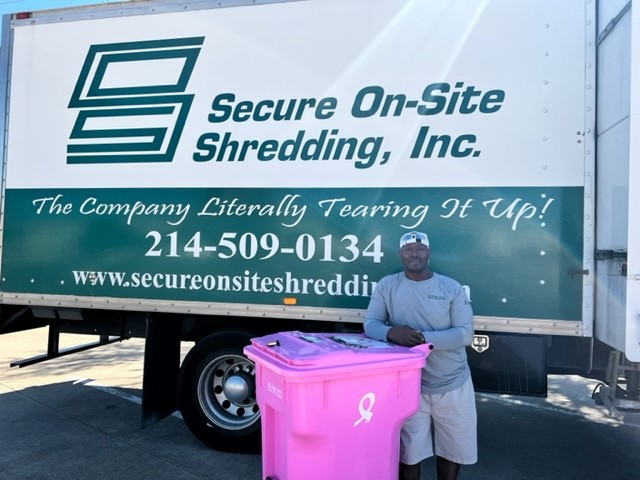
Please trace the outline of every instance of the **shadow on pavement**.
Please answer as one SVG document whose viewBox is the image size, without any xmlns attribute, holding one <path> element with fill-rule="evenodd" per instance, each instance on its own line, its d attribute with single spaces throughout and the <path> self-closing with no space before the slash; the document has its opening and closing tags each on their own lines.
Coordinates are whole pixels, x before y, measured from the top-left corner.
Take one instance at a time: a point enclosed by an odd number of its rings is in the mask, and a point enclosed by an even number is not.
<svg viewBox="0 0 640 480">
<path fill-rule="evenodd" d="M 65 382 L 0 393 L 0 477 L 4 480 L 62 480 L 145 479 L 161 480 L 206 479 L 235 480 L 260 478 L 260 455 L 237 455 L 212 451 L 198 441 L 179 418 L 169 417 L 146 429 L 140 430 L 140 406 L 121 398 L 105 393 L 86 384 L 75 382 Z M 126 392 L 131 395 L 140 395 L 139 391 L 132 389 Z"/>
</svg>

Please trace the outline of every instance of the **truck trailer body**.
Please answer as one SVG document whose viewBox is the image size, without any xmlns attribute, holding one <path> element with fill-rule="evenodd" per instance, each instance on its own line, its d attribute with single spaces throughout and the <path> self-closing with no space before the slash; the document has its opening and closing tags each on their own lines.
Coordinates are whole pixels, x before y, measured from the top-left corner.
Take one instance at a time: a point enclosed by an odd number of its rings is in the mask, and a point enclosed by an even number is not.
<svg viewBox="0 0 640 480">
<path fill-rule="evenodd" d="M 407 1 L 403 0 L 184 1 L 144 0 L 130 2 L 5 15 L 0 58 L 4 134 L 0 252 L 0 331 L 4 333 L 48 325 L 49 343 L 42 357 L 15 362 L 19 367 L 65 354 L 56 345 L 60 332 L 94 334 L 97 346 L 135 336 L 146 338 L 142 414 L 144 426 L 179 408 L 192 431 L 209 446 L 236 450 L 254 448 L 259 438 L 259 411 L 255 402 L 254 365 L 241 354 L 250 337 L 283 330 L 360 332 L 369 297 L 380 277 L 399 270 L 398 237 L 410 230 L 429 232 L 434 270 L 461 281 L 473 305 L 475 336 L 468 353 L 477 390 L 544 396 L 548 372 L 580 373 L 604 380 L 595 398 L 613 408 L 635 407 L 640 391 L 640 228 L 636 219 L 640 181 L 637 89 L 640 18 L 627 2 L 524 0 Z M 179 352 L 182 340 L 196 343 L 181 365 Z"/>
</svg>

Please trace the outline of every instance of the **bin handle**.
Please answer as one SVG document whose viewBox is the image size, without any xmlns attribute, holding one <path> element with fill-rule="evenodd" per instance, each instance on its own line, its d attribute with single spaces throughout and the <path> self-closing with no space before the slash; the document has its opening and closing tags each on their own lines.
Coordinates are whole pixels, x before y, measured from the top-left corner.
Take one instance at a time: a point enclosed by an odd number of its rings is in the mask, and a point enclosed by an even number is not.
<svg viewBox="0 0 640 480">
<path fill-rule="evenodd" d="M 426 355 L 427 355 L 434 349 L 434 345 L 432 343 L 428 342 L 426 343 L 420 344 L 410 348 L 410 350 L 416 351 L 416 350 Z"/>
</svg>

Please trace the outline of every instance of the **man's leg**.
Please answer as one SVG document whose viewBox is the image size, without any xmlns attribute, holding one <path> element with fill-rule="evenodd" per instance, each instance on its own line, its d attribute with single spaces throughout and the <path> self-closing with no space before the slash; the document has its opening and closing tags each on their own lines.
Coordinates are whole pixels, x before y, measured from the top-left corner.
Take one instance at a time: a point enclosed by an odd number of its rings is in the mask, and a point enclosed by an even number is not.
<svg viewBox="0 0 640 480">
<path fill-rule="evenodd" d="M 456 480 L 461 464 L 472 464 L 477 462 L 477 417 L 475 401 L 475 396 L 471 379 L 469 378 L 466 383 L 459 388 L 441 395 L 432 410 L 435 436 L 436 469 L 438 480 Z M 453 460 L 444 459 L 445 455 Z"/>
<path fill-rule="evenodd" d="M 456 480 L 460 469 L 460 464 L 455 463 L 442 457 L 436 456 L 436 464 L 437 480 Z"/>
<path fill-rule="evenodd" d="M 400 463 L 399 480 L 420 480 L 420 464 L 410 465 Z"/>
<path fill-rule="evenodd" d="M 432 422 L 430 414 L 430 401 L 427 395 L 420 395 L 420 409 L 406 421 L 403 426 L 400 433 L 399 480 L 419 480 L 420 476 L 420 463 L 423 459 L 434 456 L 434 451 L 432 435 Z"/>
</svg>

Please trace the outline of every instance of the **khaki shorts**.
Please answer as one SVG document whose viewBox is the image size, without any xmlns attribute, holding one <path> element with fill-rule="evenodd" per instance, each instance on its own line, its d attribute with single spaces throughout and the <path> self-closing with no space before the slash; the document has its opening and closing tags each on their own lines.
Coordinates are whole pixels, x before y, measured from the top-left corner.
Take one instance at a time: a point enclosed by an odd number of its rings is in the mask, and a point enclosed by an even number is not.
<svg viewBox="0 0 640 480">
<path fill-rule="evenodd" d="M 463 464 L 473 464 L 477 462 L 477 419 L 475 397 L 471 376 L 466 383 L 455 390 L 441 394 L 421 394 L 420 410 L 406 421 L 401 431 L 400 461 L 404 464 L 413 465 L 434 455 L 439 456 L 456 463 Z"/>
</svg>

